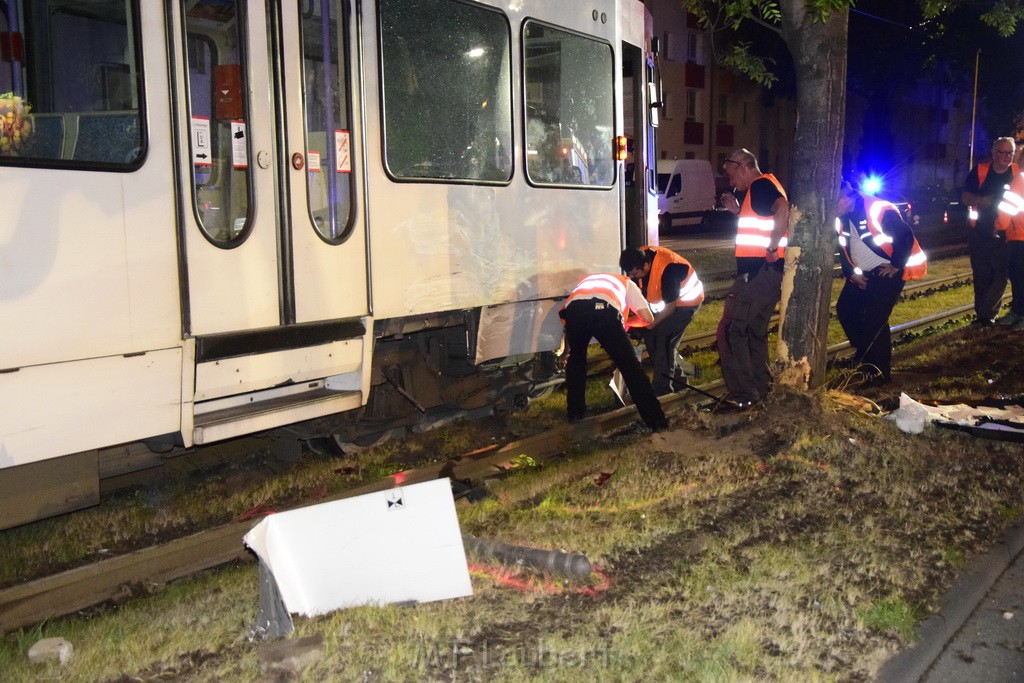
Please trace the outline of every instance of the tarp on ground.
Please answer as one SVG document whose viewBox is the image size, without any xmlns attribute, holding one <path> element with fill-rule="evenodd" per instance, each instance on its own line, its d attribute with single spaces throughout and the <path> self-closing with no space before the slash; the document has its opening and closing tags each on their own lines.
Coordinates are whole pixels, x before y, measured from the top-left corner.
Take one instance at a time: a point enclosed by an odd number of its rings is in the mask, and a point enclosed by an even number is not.
<svg viewBox="0 0 1024 683">
<path fill-rule="evenodd" d="M 963 403 L 943 405 L 917 401 L 905 394 L 901 394 L 899 409 L 890 414 L 890 418 L 896 421 L 902 431 L 918 434 L 926 421 L 938 426 L 966 431 L 974 435 L 986 438 L 1024 442 L 1024 400 L 1019 398 L 986 400 L 970 404 Z"/>
</svg>

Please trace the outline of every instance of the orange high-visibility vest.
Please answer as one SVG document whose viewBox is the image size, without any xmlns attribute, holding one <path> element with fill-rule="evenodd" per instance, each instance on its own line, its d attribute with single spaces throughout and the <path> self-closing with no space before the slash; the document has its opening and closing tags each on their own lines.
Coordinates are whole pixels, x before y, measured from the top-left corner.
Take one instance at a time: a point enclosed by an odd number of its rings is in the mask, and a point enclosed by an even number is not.
<svg viewBox="0 0 1024 683">
<path fill-rule="evenodd" d="M 587 276 L 581 280 L 569 295 L 563 304 L 562 309 L 566 308 L 571 302 L 578 299 L 597 298 L 610 302 L 616 307 L 620 315 L 624 314 L 626 310 L 626 284 L 629 280 L 628 276 L 612 273 L 598 273 Z"/>
<path fill-rule="evenodd" d="M 658 304 L 663 302 L 662 290 L 662 276 L 666 267 L 673 263 L 686 265 L 689 269 L 687 277 L 680 284 L 679 295 L 677 300 L 679 305 L 695 307 L 704 301 L 704 288 L 693 267 L 685 258 L 666 248 L 654 246 L 642 246 L 641 250 L 653 250 L 655 254 L 649 275 L 647 288 L 645 295 L 650 304 Z"/>
<path fill-rule="evenodd" d="M 892 203 L 864 193 L 860 193 L 864 199 L 866 219 L 854 225 L 859 237 L 870 250 L 889 260 L 893 255 L 892 237 L 885 233 L 882 224 L 882 217 L 885 211 L 894 210 L 899 216 L 899 209 Z M 927 268 L 927 257 L 914 237 L 910 255 L 903 269 L 902 280 L 920 279 L 925 275 Z M 848 249 L 850 233 L 845 229 L 848 222 L 837 219 L 836 228 L 839 235 L 839 245 L 848 261 L 852 262 Z"/>
<path fill-rule="evenodd" d="M 739 214 L 735 248 L 735 257 L 764 257 L 769 246 L 771 237 L 774 227 L 774 218 L 770 216 L 765 217 L 758 214 L 753 210 L 751 203 L 751 193 L 749 187 Z M 764 178 L 768 179 L 777 189 L 785 200 L 789 200 L 781 184 L 772 174 L 761 174 L 754 181 Z M 779 241 L 777 252 L 779 258 L 783 258 L 787 240 L 785 236 Z"/>
<path fill-rule="evenodd" d="M 983 162 L 978 165 L 978 182 L 979 194 L 992 162 Z M 968 225 L 972 228 L 976 227 L 978 216 L 978 206 L 968 205 Z M 1021 173 L 1017 163 L 1010 163 L 1010 169 L 1013 177 L 1017 176 Z"/>
<path fill-rule="evenodd" d="M 995 226 L 997 230 L 1005 231 L 1007 241 L 1024 241 L 1024 174 L 1018 173 L 1013 178 L 1009 187 L 1005 190 L 998 207 L 998 212 Z"/>
</svg>

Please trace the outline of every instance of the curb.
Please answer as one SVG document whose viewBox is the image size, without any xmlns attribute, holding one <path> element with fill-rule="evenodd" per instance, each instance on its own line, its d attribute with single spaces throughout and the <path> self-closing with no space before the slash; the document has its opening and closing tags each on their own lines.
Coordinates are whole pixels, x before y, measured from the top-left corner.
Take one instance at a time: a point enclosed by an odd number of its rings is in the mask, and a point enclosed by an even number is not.
<svg viewBox="0 0 1024 683">
<path fill-rule="evenodd" d="M 947 593 L 942 606 L 937 613 L 925 620 L 916 631 L 917 641 L 913 646 L 898 653 L 885 662 L 875 679 L 880 683 L 907 683 L 920 681 L 925 674 L 982 601 L 996 581 L 1024 550 L 1024 518 L 1020 518 L 990 551 L 972 561 L 964 572 Z"/>
</svg>

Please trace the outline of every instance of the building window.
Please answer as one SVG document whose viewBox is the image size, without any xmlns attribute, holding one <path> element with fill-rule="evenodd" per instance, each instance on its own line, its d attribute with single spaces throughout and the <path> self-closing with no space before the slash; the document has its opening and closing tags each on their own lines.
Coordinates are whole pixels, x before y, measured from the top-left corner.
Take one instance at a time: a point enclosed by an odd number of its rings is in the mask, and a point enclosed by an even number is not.
<svg viewBox="0 0 1024 683">
<path fill-rule="evenodd" d="M 728 121 L 728 95 L 722 95 L 719 97 L 718 110 L 718 115 L 719 121 Z"/>
<path fill-rule="evenodd" d="M 661 49 L 661 54 L 665 59 L 672 60 L 672 53 L 671 49 L 672 45 L 672 34 L 667 31 L 663 33 Z"/>
<path fill-rule="evenodd" d="M 664 118 L 668 120 L 672 118 L 674 97 L 673 94 L 663 90 L 661 104 L 662 102 L 661 112 Z"/>
<path fill-rule="evenodd" d="M 745 126 L 749 124 L 749 102 L 743 102 L 742 107 L 742 122 Z"/>
<path fill-rule="evenodd" d="M 695 120 L 697 115 L 697 93 L 693 90 L 688 90 L 686 94 L 686 117 L 690 120 Z"/>
<path fill-rule="evenodd" d="M 698 61 L 698 36 L 694 33 L 687 33 L 687 59 L 690 61 Z"/>
</svg>

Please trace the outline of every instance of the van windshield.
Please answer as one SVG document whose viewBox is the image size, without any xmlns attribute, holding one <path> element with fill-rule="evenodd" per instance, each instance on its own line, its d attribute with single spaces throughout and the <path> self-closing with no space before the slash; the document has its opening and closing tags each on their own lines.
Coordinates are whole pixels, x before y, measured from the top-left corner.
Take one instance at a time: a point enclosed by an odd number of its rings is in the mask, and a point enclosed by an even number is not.
<svg viewBox="0 0 1024 683">
<path fill-rule="evenodd" d="M 668 184 L 671 174 L 669 173 L 658 173 L 657 178 L 658 194 L 664 194 Z"/>
</svg>

